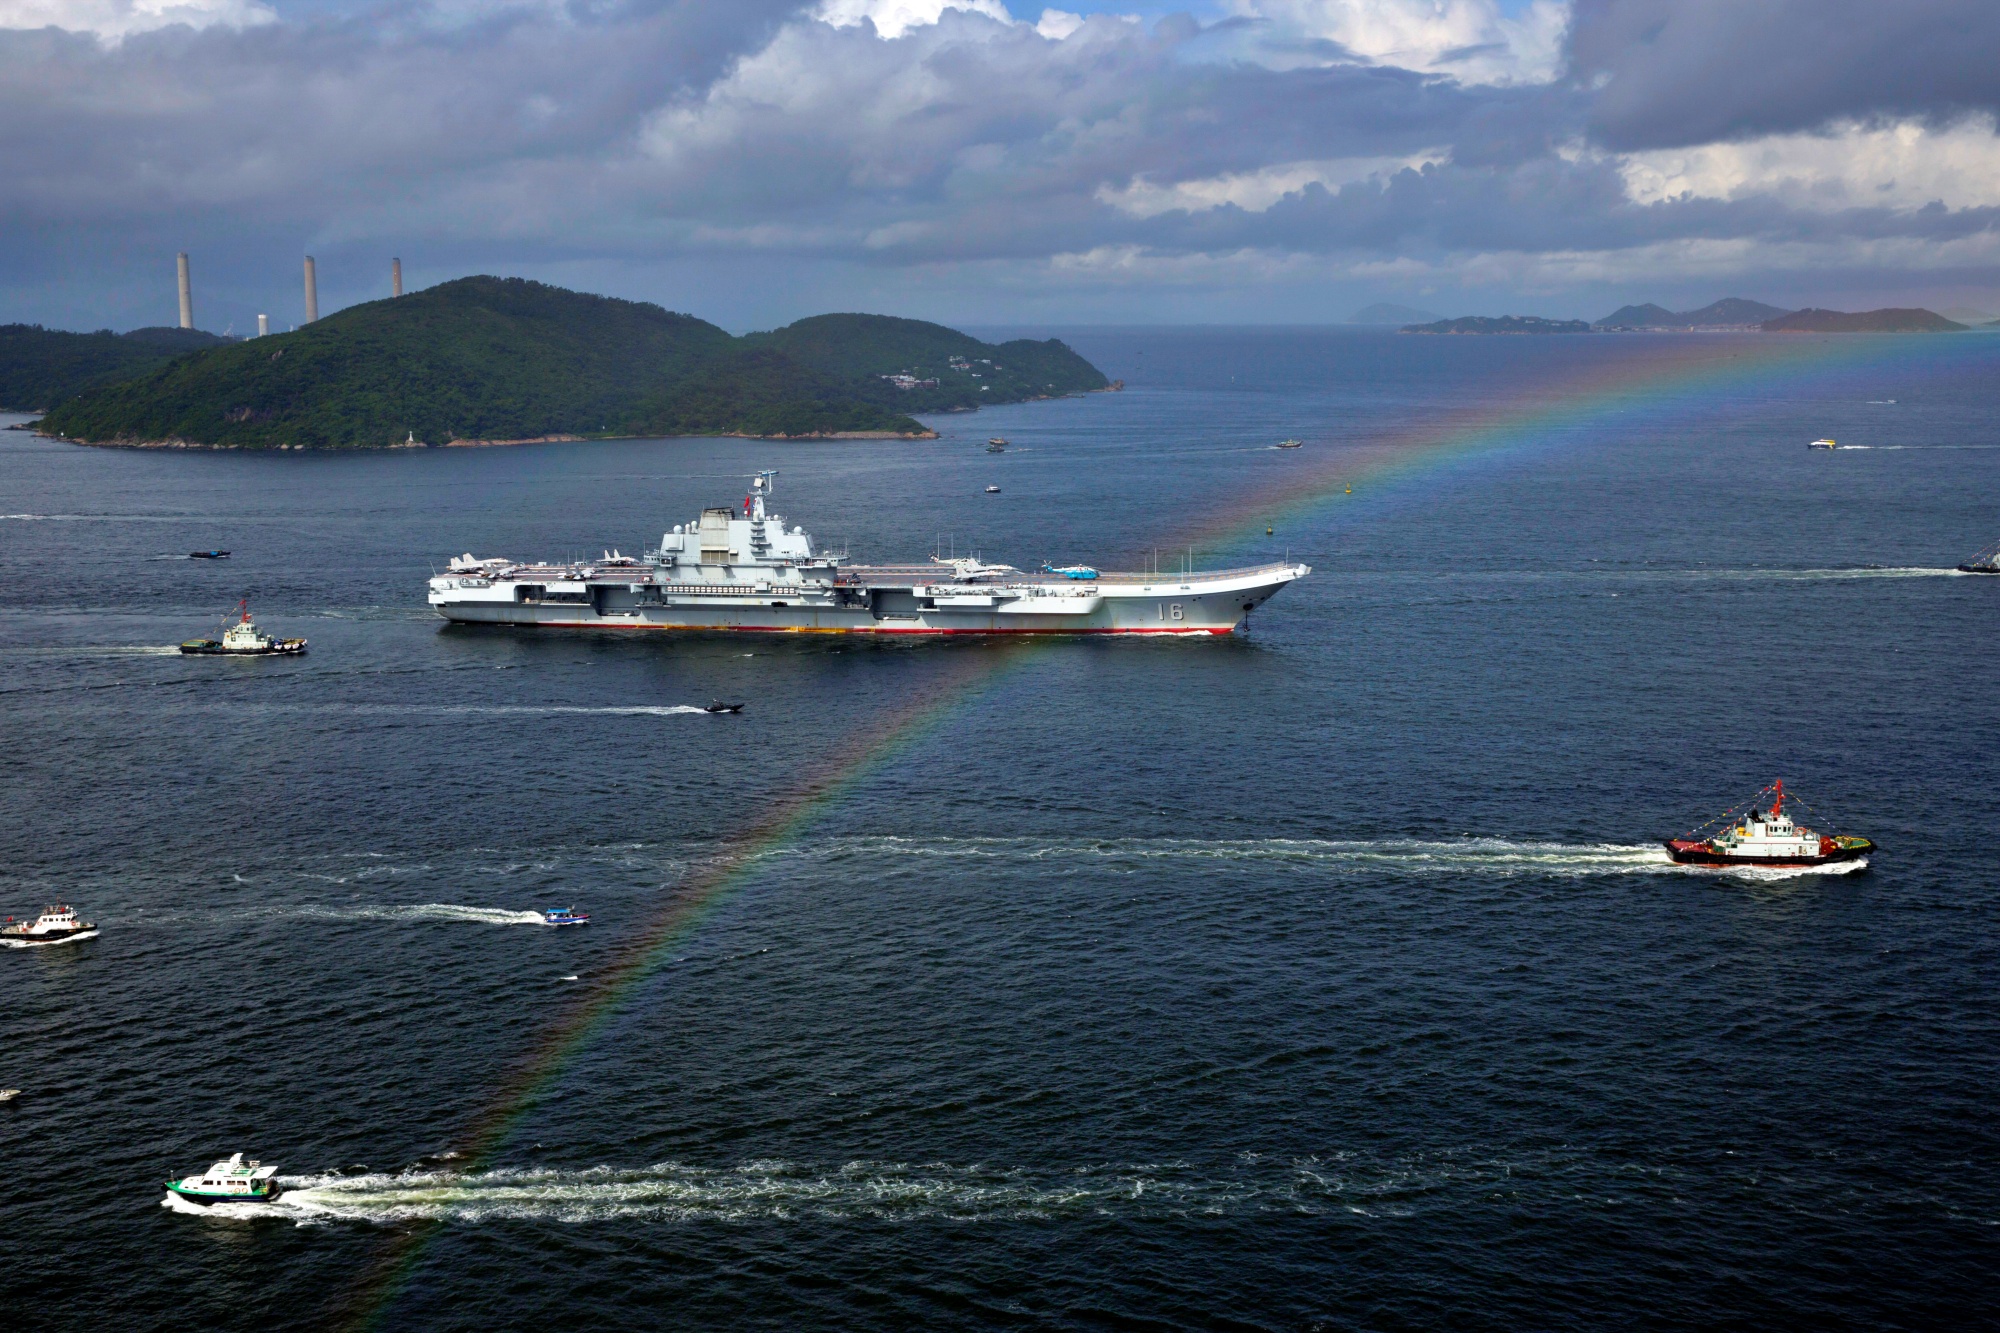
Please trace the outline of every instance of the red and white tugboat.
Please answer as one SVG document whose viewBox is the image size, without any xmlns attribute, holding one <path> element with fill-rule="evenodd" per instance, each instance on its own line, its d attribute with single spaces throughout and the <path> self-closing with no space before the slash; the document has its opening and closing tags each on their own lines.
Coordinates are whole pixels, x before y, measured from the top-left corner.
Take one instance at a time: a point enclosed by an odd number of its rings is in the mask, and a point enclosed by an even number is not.
<svg viewBox="0 0 2000 1333">
<path fill-rule="evenodd" d="M 1875 848 L 1871 840 L 1862 837 L 1827 835 L 1800 826 L 1783 813 L 1785 795 L 1781 779 L 1757 794 L 1748 813 L 1717 834 L 1703 839 L 1691 835 L 1664 840 L 1670 859 L 1681 864 L 1783 868 L 1804 868 L 1865 859 Z M 1769 809 L 1760 808 L 1764 796 L 1771 796 Z"/>
</svg>

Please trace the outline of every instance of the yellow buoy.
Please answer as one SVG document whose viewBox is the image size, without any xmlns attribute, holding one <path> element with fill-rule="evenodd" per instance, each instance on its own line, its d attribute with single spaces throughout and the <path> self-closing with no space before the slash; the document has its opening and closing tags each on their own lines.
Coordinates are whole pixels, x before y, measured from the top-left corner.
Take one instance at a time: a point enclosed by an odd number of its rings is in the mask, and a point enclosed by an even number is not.
<svg viewBox="0 0 2000 1333">
<path fill-rule="evenodd" d="M 1274 535 L 1274 528 L 1267 525 L 1267 535 Z"/>
</svg>

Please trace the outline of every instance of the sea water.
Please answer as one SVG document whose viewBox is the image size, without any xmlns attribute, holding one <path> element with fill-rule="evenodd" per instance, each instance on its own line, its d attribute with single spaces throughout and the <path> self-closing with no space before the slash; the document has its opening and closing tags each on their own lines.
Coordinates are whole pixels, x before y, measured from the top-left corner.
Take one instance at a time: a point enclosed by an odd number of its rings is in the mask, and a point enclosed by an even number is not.
<svg viewBox="0 0 2000 1333">
<path fill-rule="evenodd" d="M 69 900 L 103 931 L 78 947 L 0 954 L 1 1070 L 7 1264 L 40 1327 L 686 1328 L 1936 1326 L 1984 1318 L 1998 1225 L 1994 648 L 2000 584 L 1951 569 L 2000 534 L 2000 338 L 1768 340 L 1757 335 L 1433 339 L 1329 330 L 1092 330 L 1065 335 L 1125 390 L 936 419 L 937 442 L 665 440 L 347 454 L 105 450 L 0 434 L 0 914 Z M 638 551 L 775 466 L 778 511 L 861 560 L 975 551 L 989 561 L 1181 566 L 1289 558 L 1314 566 L 1226 641 L 923 642 L 465 631 L 428 614 L 423 581 L 451 555 L 539 557 Z M 1858 874 L 1745 875 L 1673 868 L 1658 844 L 1783 777 L 1806 823 L 1881 844 Z M 281 1165 L 285 1197 L 192 1215 L 161 1206 L 162 1183 L 237 1150 Z M 242 596 L 268 631 L 312 640 L 303 659 L 180 658 Z M 588 929 L 540 928 L 539 910 L 575 904 Z M 1823 434 L 1871 449 L 1808 452 Z"/>
</svg>

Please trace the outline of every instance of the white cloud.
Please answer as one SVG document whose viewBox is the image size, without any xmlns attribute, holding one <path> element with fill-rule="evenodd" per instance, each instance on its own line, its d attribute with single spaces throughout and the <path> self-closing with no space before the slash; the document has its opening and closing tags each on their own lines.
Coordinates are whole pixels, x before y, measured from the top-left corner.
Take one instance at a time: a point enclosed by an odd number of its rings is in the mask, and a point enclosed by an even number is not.
<svg viewBox="0 0 2000 1333">
<path fill-rule="evenodd" d="M 1001 0 L 824 0 L 814 16 L 821 21 L 837 27 L 856 26 L 865 19 L 872 21 L 879 36 L 885 39 L 900 38 L 911 29 L 937 24 L 947 9 L 970 11 L 1004 23 L 1013 21 Z"/>
<path fill-rule="evenodd" d="M 1046 8 L 1035 26 L 1038 34 L 1050 40 L 1061 41 L 1072 35 L 1085 25 L 1082 15 L 1052 8 Z"/>
<path fill-rule="evenodd" d="M 1824 133 L 1776 135 L 1740 142 L 1628 154 L 1616 159 L 1630 198 L 1646 205 L 1685 196 L 1729 200 L 1768 195 L 1791 207 L 1828 211 L 1855 208 L 1916 209 L 1936 200 L 1953 209 L 2000 205 L 2000 142 L 1993 118 L 1985 115 L 1936 129 L 1913 119 L 1880 127 L 1847 122 Z"/>
<path fill-rule="evenodd" d="M 275 12 L 254 0 L 0 0 L 0 29 L 40 29 L 50 27 L 93 34 L 106 41 L 114 43 L 129 35 L 179 24 L 199 29 L 217 25 L 239 28 L 274 22 Z"/>
<path fill-rule="evenodd" d="M 1316 63 L 1325 59 L 1310 44 L 1330 41 L 1370 63 L 1451 76 L 1471 85 L 1547 82 L 1559 74 L 1571 8 L 1564 0 L 1535 0 L 1515 18 L 1503 13 L 1496 0 L 1228 0 L 1236 15 L 1262 21 L 1253 42 L 1265 49 L 1264 63 L 1278 65 Z"/>
<path fill-rule="evenodd" d="M 1313 183 L 1335 192 L 1343 185 L 1375 179 L 1406 169 L 1417 169 L 1449 160 L 1449 149 L 1437 148 L 1406 156 L 1353 157 L 1294 163 L 1167 184 L 1157 184 L 1142 176 L 1119 188 L 1100 186 L 1095 198 L 1133 217 L 1148 218 L 1175 211 L 1204 212 L 1229 204 L 1252 213 L 1265 212 L 1287 195 L 1296 195 Z"/>
</svg>

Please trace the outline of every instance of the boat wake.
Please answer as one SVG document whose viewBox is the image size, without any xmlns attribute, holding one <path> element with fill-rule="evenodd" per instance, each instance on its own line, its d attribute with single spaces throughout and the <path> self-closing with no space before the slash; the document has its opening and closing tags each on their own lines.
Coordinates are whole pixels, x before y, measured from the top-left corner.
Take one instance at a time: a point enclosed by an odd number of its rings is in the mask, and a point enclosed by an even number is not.
<svg viewBox="0 0 2000 1333">
<path fill-rule="evenodd" d="M 283 712 L 337 713 L 355 715 L 404 716 L 534 716 L 567 715 L 658 716 L 707 715 L 707 709 L 686 705 L 614 705 L 592 706 L 538 705 L 439 705 L 350 703 L 319 705 L 251 705 L 264 711 Z"/>
<path fill-rule="evenodd" d="M 438 903 L 407 905 L 305 906 L 275 909 L 270 914 L 296 918 L 336 921 L 385 921 L 399 923 L 413 923 L 438 921 L 493 925 L 542 925 L 544 916 L 539 912 Z"/>
<path fill-rule="evenodd" d="M 248 1216 L 289 1216 L 302 1225 L 342 1222 L 391 1223 L 424 1220 L 475 1223 L 506 1218 L 585 1223 L 638 1218 L 663 1222 L 838 1219 L 967 1221 L 1093 1217 L 1209 1217 L 1233 1214 L 1371 1211 L 1371 1205 L 1405 1205 L 1417 1195 L 1482 1173 L 1499 1180 L 1509 1169 L 1497 1163 L 1423 1169 L 1310 1158 L 1301 1161 L 1241 1163 L 1236 1171 L 1200 1171 L 1185 1163 L 1101 1164 L 1058 1170 L 862 1161 L 831 1167 L 759 1160 L 723 1169 L 667 1163 L 632 1169 L 445 1171 L 281 1179 L 286 1192 Z"/>
<path fill-rule="evenodd" d="M 1375 840 L 1256 839 L 1224 840 L 1117 838 L 1048 839 L 1015 837 L 917 838 L 884 835 L 833 839 L 777 854 L 841 857 L 914 856 L 1123 863 L 1134 869 L 1161 861 L 1247 862 L 1359 870 L 1392 870 L 1409 873 L 1585 876 L 1679 871 L 1659 844 L 1574 844 L 1476 839 L 1450 840 L 1389 839 Z"/>
</svg>

